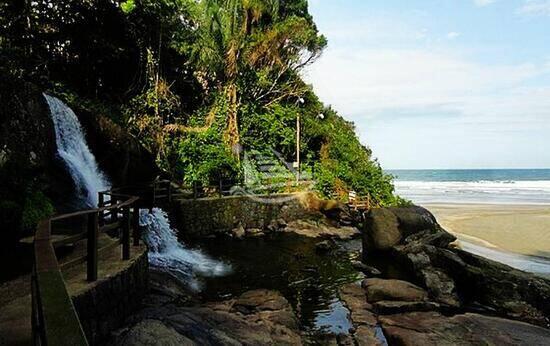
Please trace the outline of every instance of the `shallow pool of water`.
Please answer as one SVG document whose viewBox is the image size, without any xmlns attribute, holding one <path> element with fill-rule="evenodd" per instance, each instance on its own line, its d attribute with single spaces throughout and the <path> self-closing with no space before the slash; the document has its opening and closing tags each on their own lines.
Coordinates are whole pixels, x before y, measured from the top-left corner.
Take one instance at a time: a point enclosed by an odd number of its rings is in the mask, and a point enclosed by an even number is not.
<svg viewBox="0 0 550 346">
<path fill-rule="evenodd" d="M 325 331 L 335 333 L 347 333 L 352 326 L 349 320 L 347 308 L 342 304 L 338 295 L 338 289 L 341 285 L 359 280 L 362 276 L 352 265 L 351 261 L 358 258 L 359 254 L 355 251 L 350 251 L 349 244 L 339 244 L 332 252 L 323 254 L 316 251 L 316 245 L 320 240 L 307 238 L 291 234 L 277 234 L 262 238 L 252 238 L 243 240 L 221 239 L 208 239 L 195 244 L 210 255 L 231 265 L 232 273 L 222 277 L 203 277 L 201 295 L 206 300 L 219 300 L 237 296 L 249 290 L 262 288 L 280 291 L 293 307 L 304 331 Z M 356 244 L 350 248 L 359 248 Z"/>
</svg>

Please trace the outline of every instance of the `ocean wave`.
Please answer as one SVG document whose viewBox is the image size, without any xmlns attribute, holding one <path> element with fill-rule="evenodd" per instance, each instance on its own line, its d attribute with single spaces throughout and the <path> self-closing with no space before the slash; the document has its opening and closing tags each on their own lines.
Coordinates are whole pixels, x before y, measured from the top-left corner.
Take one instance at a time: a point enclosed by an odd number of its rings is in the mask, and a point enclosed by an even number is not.
<svg viewBox="0 0 550 346">
<path fill-rule="evenodd" d="M 455 203 L 497 203 L 532 204 L 550 204 L 550 180 L 526 181 L 507 180 L 499 181 L 482 180 L 476 181 L 409 181 L 399 180 L 395 182 L 396 192 L 403 197 L 407 198 L 417 203 L 440 203 L 444 202 Z"/>
</svg>

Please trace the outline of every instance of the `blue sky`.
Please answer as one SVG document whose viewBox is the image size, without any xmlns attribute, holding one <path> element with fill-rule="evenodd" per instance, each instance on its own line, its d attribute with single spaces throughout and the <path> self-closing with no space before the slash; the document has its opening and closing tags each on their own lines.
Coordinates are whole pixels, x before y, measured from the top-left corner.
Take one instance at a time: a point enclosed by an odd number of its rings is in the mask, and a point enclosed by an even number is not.
<svg viewBox="0 0 550 346">
<path fill-rule="evenodd" d="M 310 9 L 320 30 L 329 39 L 329 46 L 321 58 L 305 72 L 305 76 L 325 103 L 330 104 L 344 116 L 355 123 L 362 142 L 369 145 L 386 169 L 411 168 L 550 168 L 550 0 L 310 0 Z"/>
</svg>

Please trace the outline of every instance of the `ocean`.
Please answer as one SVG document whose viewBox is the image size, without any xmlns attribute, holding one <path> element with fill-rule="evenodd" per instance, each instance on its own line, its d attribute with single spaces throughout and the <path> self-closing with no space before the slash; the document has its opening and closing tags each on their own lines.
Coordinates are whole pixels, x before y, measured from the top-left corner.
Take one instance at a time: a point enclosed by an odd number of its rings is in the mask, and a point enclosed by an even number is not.
<svg viewBox="0 0 550 346">
<path fill-rule="evenodd" d="M 458 169 L 454 170 L 392 170 L 386 171 L 393 175 L 397 194 L 418 204 L 441 203 L 512 204 L 550 204 L 550 169 L 479 169 L 473 170 Z"/>
</svg>

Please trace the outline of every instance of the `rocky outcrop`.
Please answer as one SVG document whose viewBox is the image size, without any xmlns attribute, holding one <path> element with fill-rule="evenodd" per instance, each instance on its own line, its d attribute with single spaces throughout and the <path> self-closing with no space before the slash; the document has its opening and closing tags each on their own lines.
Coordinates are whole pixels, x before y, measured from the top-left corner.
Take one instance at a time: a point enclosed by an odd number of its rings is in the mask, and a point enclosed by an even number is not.
<svg viewBox="0 0 550 346">
<path fill-rule="evenodd" d="M 87 143 L 94 154 L 99 165 L 108 175 L 116 186 L 121 186 L 142 185 L 145 183 L 149 183 L 161 173 L 157 167 L 153 155 L 142 146 L 137 139 L 130 135 L 121 127 L 103 115 L 93 113 L 76 105 L 71 105 L 78 117 L 85 131 Z"/>
<path fill-rule="evenodd" d="M 111 345 L 132 345 L 155 346 L 159 345 L 172 346 L 185 346 L 198 345 L 198 344 L 180 334 L 174 329 L 157 320 L 143 320 L 131 328 L 120 332 L 120 336 L 117 337 L 115 342 L 112 342 Z"/>
<path fill-rule="evenodd" d="M 168 276 L 160 276 L 153 285 L 153 290 L 143 303 L 144 309 L 133 316 L 126 322 L 126 327 L 113 333 L 109 345 L 135 345 L 137 338 L 142 337 L 146 340 L 164 340 L 166 344 L 203 345 L 301 345 L 302 341 L 297 319 L 288 301 L 279 292 L 267 290 L 255 290 L 246 292 L 238 297 L 221 302 L 199 303 L 186 297 L 186 293 Z"/>
<path fill-rule="evenodd" d="M 372 305 L 367 301 L 364 290 L 360 285 L 353 283 L 340 287 L 340 297 L 350 311 L 350 319 L 352 320 L 354 328 L 351 332 L 352 337 L 358 345 L 382 345 L 382 342 L 376 336 L 376 327 L 378 324 L 377 317 L 373 311 Z"/>
<path fill-rule="evenodd" d="M 21 231 L 30 232 L 40 218 L 49 216 L 53 211 L 51 199 L 55 197 L 52 192 L 57 191 L 61 194 L 69 195 L 72 191 L 72 181 L 66 173 L 60 160 L 56 160 L 56 146 L 55 133 L 48 106 L 39 88 L 14 77 L 0 75 L 0 144 L 0 220 L 0 228 L 6 237 L 0 246 L 13 245 L 10 240 L 14 241 L 26 234 Z"/>
<path fill-rule="evenodd" d="M 400 243 L 409 236 L 423 231 L 431 233 L 438 233 L 441 228 L 437 223 L 435 218 L 430 212 L 423 208 L 414 206 L 415 207 L 397 208 L 379 208 L 371 209 L 367 214 L 365 218 L 365 231 L 363 237 L 363 242 L 364 256 L 371 252 L 379 252 L 388 251 Z M 450 243 L 456 239 L 453 236 L 445 232 Z"/>
<path fill-rule="evenodd" d="M 381 252 L 408 272 L 413 274 L 415 283 L 427 290 L 429 299 L 449 311 L 473 311 L 494 314 L 504 317 L 523 321 L 550 328 L 550 285 L 549 281 L 458 249 L 453 244 L 455 238 L 440 227 L 429 211 L 419 207 L 412 208 L 393 208 L 371 211 L 368 215 L 363 237 L 364 257 L 368 258 L 369 254 Z M 385 229 L 392 237 L 383 235 Z"/>
<path fill-rule="evenodd" d="M 550 330 L 538 327 L 525 323 L 470 313 L 462 314 L 448 317 L 436 312 L 412 312 L 379 317 L 379 319 L 389 344 L 394 345 L 498 345 L 547 345 L 550 341 Z"/>
<path fill-rule="evenodd" d="M 417 294 L 423 290 L 409 283 L 401 281 L 377 279 L 368 283 L 364 283 L 363 288 L 356 284 L 348 284 L 341 288 L 340 295 L 349 310 L 354 327 L 351 335 L 357 345 L 374 345 L 383 344 L 384 340 L 390 345 L 547 345 L 550 341 L 550 330 L 526 323 L 502 318 L 487 316 L 475 313 L 459 313 L 452 315 L 445 314 L 440 311 L 440 305 L 426 300 L 426 293 Z M 371 290 L 376 286 L 376 294 L 374 297 Z M 382 297 L 388 300 L 376 300 Z M 377 328 L 381 328 L 382 332 L 377 332 Z"/>
</svg>

